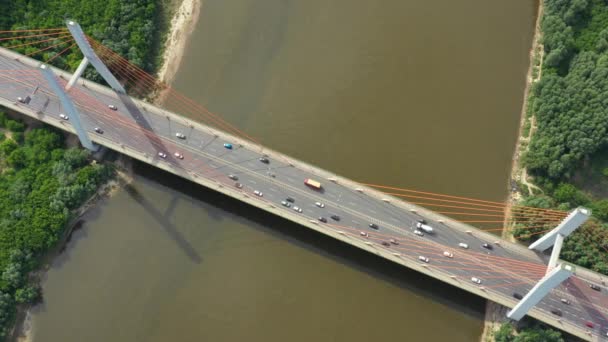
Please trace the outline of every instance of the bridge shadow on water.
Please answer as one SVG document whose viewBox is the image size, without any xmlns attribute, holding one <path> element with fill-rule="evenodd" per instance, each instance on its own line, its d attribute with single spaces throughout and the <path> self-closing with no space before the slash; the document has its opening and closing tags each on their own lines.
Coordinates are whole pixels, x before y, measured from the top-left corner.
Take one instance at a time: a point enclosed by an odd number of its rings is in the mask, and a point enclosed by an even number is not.
<svg viewBox="0 0 608 342">
<path fill-rule="evenodd" d="M 329 258 L 335 261 L 414 293 L 455 309 L 475 319 L 483 320 L 486 300 L 457 288 L 342 242 L 321 234 L 217 192 L 195 184 L 144 163 L 134 162 L 135 173 L 146 179 L 183 194 L 199 202 L 202 209 L 206 208 L 210 218 L 215 221 L 228 219 L 233 220 L 253 229 L 259 230 L 298 247 Z M 133 198 L 161 222 L 171 237 L 192 260 L 201 260 L 194 249 L 177 231 L 168 219 L 179 199 L 179 195 L 174 195 L 168 208 L 163 214 L 143 198 L 135 194 Z"/>
</svg>

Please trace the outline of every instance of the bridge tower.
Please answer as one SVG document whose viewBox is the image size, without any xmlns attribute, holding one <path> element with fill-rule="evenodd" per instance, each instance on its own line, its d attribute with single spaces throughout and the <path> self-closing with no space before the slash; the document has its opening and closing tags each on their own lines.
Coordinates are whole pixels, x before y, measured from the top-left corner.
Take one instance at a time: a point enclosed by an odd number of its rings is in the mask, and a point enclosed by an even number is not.
<svg viewBox="0 0 608 342">
<path fill-rule="evenodd" d="M 80 114 L 68 94 L 70 89 L 78 80 L 88 65 L 91 64 L 110 86 L 115 91 L 124 95 L 125 90 L 122 86 L 96 54 L 87 40 L 85 35 L 78 23 L 72 20 L 66 20 L 66 24 L 68 29 L 82 53 L 84 57 L 77 69 L 69 81 L 64 89 L 59 83 L 50 67 L 44 64 L 40 66 L 41 72 L 48 82 L 50 86 L 59 98 L 61 103 L 71 120 L 81 143 L 84 147 L 94 152 L 98 150 L 99 146 L 92 142 L 87 132 L 82 125 Z"/>
<path fill-rule="evenodd" d="M 568 236 L 588 219 L 591 214 L 590 210 L 585 208 L 577 208 L 570 213 L 557 227 L 529 246 L 529 249 L 541 252 L 553 246 L 553 248 L 547 268 L 547 272 L 543 278 L 526 294 L 514 308 L 507 313 L 507 317 L 516 320 L 521 319 L 526 313 L 549 293 L 553 289 L 558 286 L 567 279 L 574 273 L 574 266 L 567 264 L 563 264 L 557 265 L 564 238 Z"/>
</svg>

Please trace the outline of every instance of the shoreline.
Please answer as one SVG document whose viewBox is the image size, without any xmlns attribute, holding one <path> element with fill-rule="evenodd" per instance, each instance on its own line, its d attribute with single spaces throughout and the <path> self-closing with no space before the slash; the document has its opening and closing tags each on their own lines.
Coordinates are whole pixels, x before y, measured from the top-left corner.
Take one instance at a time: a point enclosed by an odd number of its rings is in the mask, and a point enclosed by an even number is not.
<svg viewBox="0 0 608 342">
<path fill-rule="evenodd" d="M 157 73 L 157 78 L 162 82 L 168 85 L 172 82 L 181 63 L 187 43 L 198 21 L 202 0 L 181 0 L 171 19 L 169 31 L 164 46 L 164 50 L 162 58 L 162 64 Z M 117 166 L 115 178 L 100 186 L 97 192 L 75 211 L 75 217 L 68 223 L 63 236 L 57 246 L 47 253 L 42 260 L 42 267 L 34 273 L 32 277 L 40 279 L 48 270 L 56 256 L 62 253 L 70 242 L 72 234 L 82 225 L 81 217 L 92 208 L 101 200 L 109 198 L 125 185 L 131 183 L 133 177 L 130 158 L 120 156 L 113 164 Z M 34 338 L 34 324 L 31 310 L 34 306 L 18 308 L 17 317 L 9 340 L 17 342 L 32 342 Z M 154 102 L 159 103 L 163 101 L 164 93 L 160 91 Z"/>
<path fill-rule="evenodd" d="M 540 41 L 542 33 L 540 27 L 544 9 L 543 0 L 538 0 L 538 4 L 532 45 L 529 51 L 530 62 L 526 75 L 526 81 L 523 96 L 524 96 L 520 115 L 520 122 L 518 130 L 518 137 L 513 155 L 509 181 L 508 184 L 509 193 L 506 200 L 507 206 L 507 210 L 503 227 L 505 227 L 501 233 L 502 237 L 514 242 L 515 240 L 512 235 L 508 236 L 510 226 L 508 220 L 511 205 L 518 203 L 523 197 L 522 192 L 526 186 L 528 194 L 532 194 L 532 189 L 539 189 L 533 184 L 529 183 L 526 168 L 521 165 L 521 158 L 523 154 L 528 148 L 528 144 L 535 128 L 533 115 L 529 115 L 528 110 L 530 92 L 532 85 L 540 79 L 542 62 L 544 49 Z M 484 328 L 480 338 L 480 342 L 489 342 L 494 341 L 494 334 L 507 319 L 506 315 L 508 308 L 493 302 L 487 300 L 484 322 Z"/>
<path fill-rule="evenodd" d="M 181 63 L 187 43 L 197 23 L 199 18 L 202 0 L 181 0 L 181 3 L 177 7 L 172 17 L 168 34 L 164 46 L 164 50 L 162 58 L 163 62 L 157 73 L 157 77 L 159 81 L 168 85 L 172 83 Z M 155 99 L 154 103 L 162 103 L 165 94 L 162 90 Z"/>
<path fill-rule="evenodd" d="M 83 221 L 81 218 L 91 209 L 96 206 L 98 202 L 112 197 L 117 191 L 133 181 L 132 161 L 129 157 L 120 155 L 117 160 L 112 162 L 116 167 L 116 173 L 115 177 L 99 187 L 97 191 L 78 208 L 74 211 L 75 217 L 66 225 L 66 230 L 56 246 L 49 251 L 41 258 L 41 268 L 34 272 L 29 276 L 35 279 L 39 283 L 51 266 L 56 257 L 64 252 L 71 240 L 73 233 L 81 228 Z M 22 342 L 32 342 L 34 339 L 34 324 L 31 310 L 37 306 L 20 307 L 17 308 L 17 317 L 14 324 L 12 333 L 9 337 L 9 341 Z"/>
</svg>

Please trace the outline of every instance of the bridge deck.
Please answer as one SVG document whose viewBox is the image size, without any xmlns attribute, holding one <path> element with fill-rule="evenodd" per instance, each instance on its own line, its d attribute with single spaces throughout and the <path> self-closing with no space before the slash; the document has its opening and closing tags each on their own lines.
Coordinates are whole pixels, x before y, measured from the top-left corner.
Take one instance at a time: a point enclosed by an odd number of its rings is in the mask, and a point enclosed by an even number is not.
<svg viewBox="0 0 608 342">
<path fill-rule="evenodd" d="M 483 242 L 493 243 L 499 239 L 495 236 L 399 199 L 389 197 L 375 190 L 216 129 L 209 127 L 124 95 L 119 96 L 111 90 L 88 81 L 80 80 L 70 92 L 80 112 L 83 125 L 95 142 L 227 195 L 425 274 L 506 306 L 513 307 L 516 303 L 513 293 L 525 294 L 542 275 L 538 271 L 545 262 L 543 258 L 519 245 L 501 240 L 490 253 L 481 247 Z M 576 275 L 545 298 L 529 315 L 585 339 L 597 339 L 606 334 L 608 293 L 603 276 L 579 268 Z M 75 133 L 70 121 L 58 118 L 62 111 L 57 97 L 50 92 L 44 78 L 36 73 L 38 62 L 0 48 L 0 70 L 30 70 L 26 77 L 18 73 L 2 73 L 0 85 L 0 104 L 67 131 Z M 421 218 L 426 219 L 436 232 L 421 237 L 414 234 L 415 224 Z M 29 104 L 16 103 L 16 97 L 28 95 L 36 85 L 41 85 Z M 304 185 L 306 177 L 323 182 L 323 191 L 316 191 Z M 302 208 L 301 213 L 280 204 L 288 197 L 295 199 L 293 205 Z M 57 75 L 67 82 L 71 74 L 54 68 Z M 588 285 L 589 280 L 603 287 L 601 292 L 591 290 Z M 243 187 L 238 189 L 229 174 L 237 176 Z M 471 276 L 483 279 L 480 286 L 470 281 Z M 564 313 L 561 318 L 550 313 L 557 308 Z M 461 241 L 471 246 L 466 250 L 457 248 Z M 419 262 L 418 256 L 429 257 L 430 263 Z M 584 326 L 588 320 L 597 327 L 591 330 Z M 268 156 L 269 164 L 258 161 L 262 155 Z M 443 251 L 453 252 L 454 258 L 443 257 Z M 571 305 L 562 304 L 561 298 L 570 298 Z M 399 244 L 381 245 L 393 238 Z M 104 134 L 94 133 L 94 127 L 103 128 Z M 174 135 L 179 132 L 185 135 L 187 139 L 179 139 Z M 119 110 L 109 110 L 107 104 L 114 104 Z M 225 149 L 223 143 L 232 143 L 233 149 Z M 330 219 L 330 215 L 340 215 L 340 221 Z M 371 222 L 379 226 L 378 230 L 368 227 Z M 328 223 L 319 222 L 318 217 L 326 217 Z M 175 151 L 184 156 L 182 160 L 174 156 Z M 263 197 L 254 195 L 255 190 L 263 192 Z M 316 206 L 315 202 L 324 203 L 324 208 Z M 166 158 L 159 157 L 158 152 L 166 153 Z"/>
</svg>

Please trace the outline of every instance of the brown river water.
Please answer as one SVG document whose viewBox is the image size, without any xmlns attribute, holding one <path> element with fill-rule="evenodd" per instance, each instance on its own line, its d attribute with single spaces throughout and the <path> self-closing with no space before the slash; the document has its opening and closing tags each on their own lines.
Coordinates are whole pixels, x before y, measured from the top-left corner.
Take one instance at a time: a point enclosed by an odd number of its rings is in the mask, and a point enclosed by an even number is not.
<svg viewBox="0 0 608 342">
<path fill-rule="evenodd" d="M 274 149 L 356 180 L 492 200 L 504 200 L 507 190 L 508 175 L 517 132 L 536 5 L 530 0 L 380 0 L 306 0 L 204 0 L 201 14 L 173 86 Z M 34 341 L 369 341 L 376 338 L 406 341 L 477 341 L 482 330 L 484 301 L 476 297 L 243 204 L 144 165 L 135 164 L 136 179 L 130 187 L 105 200 L 85 215 L 83 227 L 75 233 L 67 250 L 56 259 L 43 282 L 45 302 L 33 312 Z"/>
</svg>

